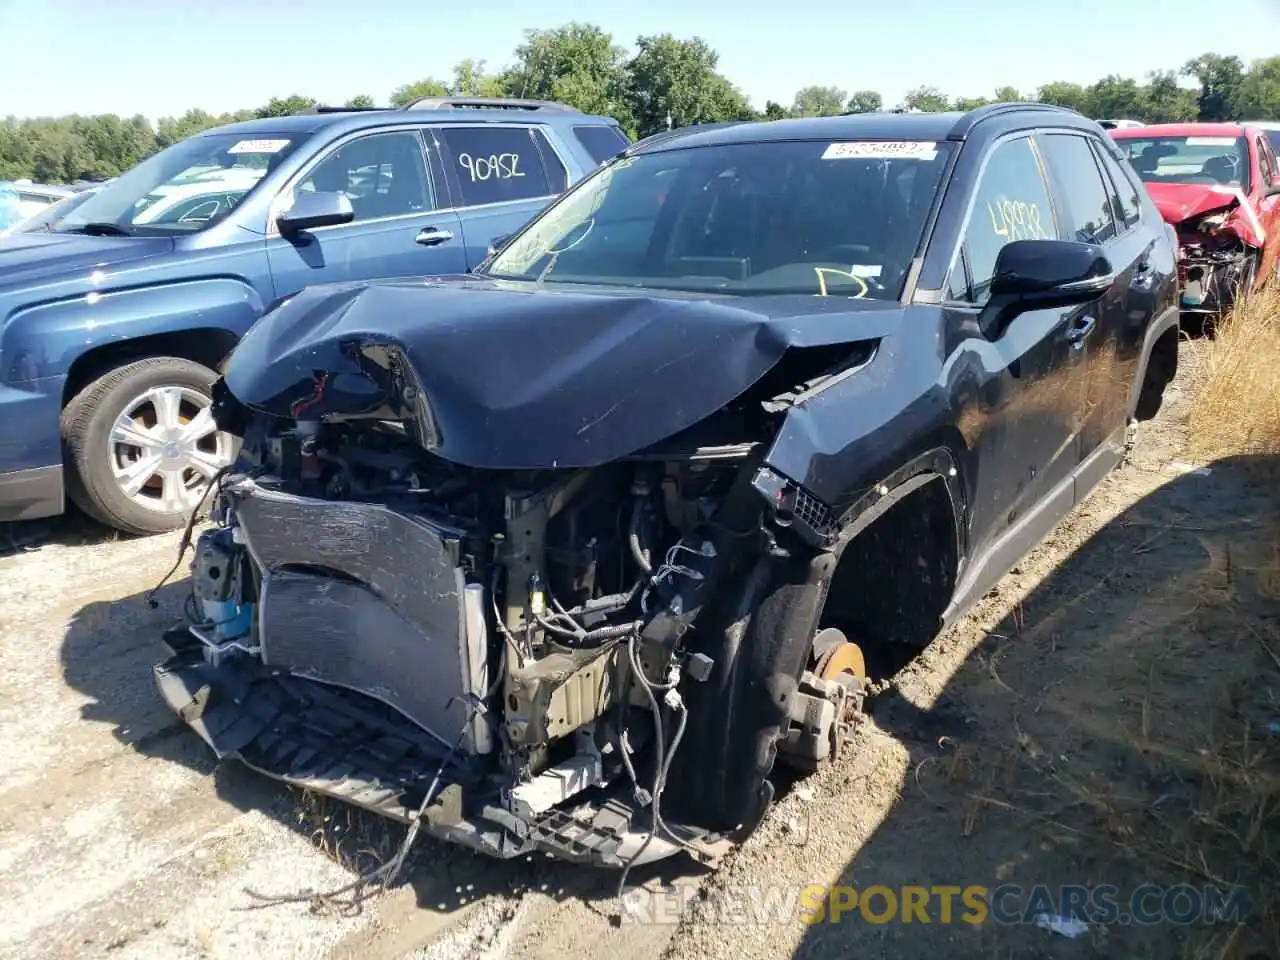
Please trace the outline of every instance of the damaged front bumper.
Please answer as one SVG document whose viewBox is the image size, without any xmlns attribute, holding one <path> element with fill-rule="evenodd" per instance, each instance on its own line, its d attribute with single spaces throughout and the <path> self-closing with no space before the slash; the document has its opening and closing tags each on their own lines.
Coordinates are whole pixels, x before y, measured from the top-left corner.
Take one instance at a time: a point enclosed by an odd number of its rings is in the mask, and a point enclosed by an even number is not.
<svg viewBox="0 0 1280 960">
<path fill-rule="evenodd" d="M 1199 250 L 1185 251 L 1178 264 L 1182 290 L 1181 307 L 1184 312 L 1218 314 L 1227 311 L 1248 288 L 1253 278 L 1251 274 L 1253 251 L 1246 248 L 1207 252 Z"/>
<path fill-rule="evenodd" d="M 707 865 L 715 864 L 729 846 L 720 836 L 686 827 L 654 837 L 651 810 L 637 800 L 630 781 L 616 775 L 619 758 L 602 756 L 588 721 L 572 732 L 573 753 L 562 750 L 530 775 L 513 777 L 496 741 L 500 727 L 483 704 L 493 689 L 482 585 L 466 582 L 465 533 L 446 524 L 375 503 L 340 502 L 294 495 L 241 476 L 226 484 L 217 513 L 225 524 L 201 535 L 192 572 L 198 622 L 165 634 L 170 656 L 153 670 L 164 702 L 223 759 L 236 759 L 264 775 L 406 822 L 417 820 L 428 834 L 503 859 L 541 851 L 567 861 L 614 868 L 654 860 L 685 850 Z M 590 673 L 572 669 L 547 672 L 541 705 L 582 697 Z M 591 711 L 558 703 L 558 718 L 591 718 Z"/>
<path fill-rule="evenodd" d="M 254 667 L 234 658 L 215 666 L 207 658 L 209 647 L 185 629 L 174 629 L 163 638 L 172 655 L 154 668 L 158 690 L 169 707 L 209 745 L 219 759 L 232 759 L 278 781 L 320 793 L 405 823 L 418 818 L 427 834 L 504 860 L 540 851 L 566 861 L 606 867 L 653 861 L 679 853 L 680 846 L 657 836 L 637 858 L 652 825 L 622 791 L 596 791 L 564 809 L 552 809 L 535 816 L 514 813 L 494 784 L 464 758 L 449 758 L 446 749 L 391 711 L 379 711 L 348 692 Z M 724 853 L 724 844 L 714 837 L 687 837 L 703 864 L 713 865 Z M 440 787 L 420 818 L 416 815 L 437 772 L 443 769 Z"/>
</svg>

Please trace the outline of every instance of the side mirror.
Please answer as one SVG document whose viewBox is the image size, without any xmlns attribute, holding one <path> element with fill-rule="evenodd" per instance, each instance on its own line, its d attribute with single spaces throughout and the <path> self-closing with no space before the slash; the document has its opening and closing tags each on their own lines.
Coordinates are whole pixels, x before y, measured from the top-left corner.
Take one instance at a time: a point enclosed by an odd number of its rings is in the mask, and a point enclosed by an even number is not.
<svg viewBox="0 0 1280 960">
<path fill-rule="evenodd" d="M 1103 295 L 1115 281 L 1114 270 L 1099 245 L 1070 241 L 1037 239 L 1013 241 L 1002 248 L 997 258 L 990 299 L 979 321 L 984 333 L 991 339 L 997 339 L 1017 315 L 1028 310 L 1060 308 L 1089 302 Z"/>
<path fill-rule="evenodd" d="M 350 223 L 354 218 L 354 211 L 349 199 L 343 194 L 335 192 L 317 192 L 296 192 L 291 207 L 277 218 L 277 226 L 283 236 L 292 237 L 303 231 L 320 227 Z"/>
</svg>

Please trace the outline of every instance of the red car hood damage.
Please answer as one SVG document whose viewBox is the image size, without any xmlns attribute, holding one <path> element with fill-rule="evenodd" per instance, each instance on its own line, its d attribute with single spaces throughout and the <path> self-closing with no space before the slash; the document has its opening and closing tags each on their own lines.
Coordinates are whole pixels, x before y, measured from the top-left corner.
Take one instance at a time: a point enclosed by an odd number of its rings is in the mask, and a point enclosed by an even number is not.
<svg viewBox="0 0 1280 960">
<path fill-rule="evenodd" d="M 1237 187 L 1218 185 L 1146 183 L 1147 190 L 1163 219 L 1176 227 L 1188 220 L 1219 211 L 1229 211 L 1221 230 L 1236 234 L 1244 244 L 1261 248 L 1265 242 L 1265 232 L 1253 202 Z"/>
</svg>

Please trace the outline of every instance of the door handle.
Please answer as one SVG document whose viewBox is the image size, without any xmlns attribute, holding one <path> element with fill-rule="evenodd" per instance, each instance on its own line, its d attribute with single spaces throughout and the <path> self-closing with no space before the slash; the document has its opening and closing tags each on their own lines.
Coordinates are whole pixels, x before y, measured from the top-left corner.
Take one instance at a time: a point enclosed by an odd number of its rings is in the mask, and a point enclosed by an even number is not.
<svg viewBox="0 0 1280 960">
<path fill-rule="evenodd" d="M 426 227 L 419 232 L 415 239 L 415 243 L 426 246 L 433 246 L 447 241 L 453 239 L 453 233 L 449 231 L 432 227 Z"/>
<path fill-rule="evenodd" d="M 1089 315 L 1073 319 L 1067 338 L 1073 348 L 1078 349 L 1082 347 L 1085 340 L 1095 327 L 1097 319 Z"/>
</svg>

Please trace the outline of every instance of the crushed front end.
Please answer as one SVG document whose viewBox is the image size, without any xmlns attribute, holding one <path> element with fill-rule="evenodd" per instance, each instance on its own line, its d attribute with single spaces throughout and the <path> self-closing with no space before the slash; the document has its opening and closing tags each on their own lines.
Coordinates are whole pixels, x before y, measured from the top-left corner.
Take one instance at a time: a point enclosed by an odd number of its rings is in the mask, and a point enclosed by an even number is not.
<svg viewBox="0 0 1280 960">
<path fill-rule="evenodd" d="M 1194 313 L 1218 314 L 1227 311 L 1243 293 L 1248 292 L 1255 278 L 1257 250 L 1249 246 L 1234 232 L 1224 229 L 1227 213 L 1221 212 L 1177 225 L 1179 245 L 1179 277 L 1182 288 L 1182 310 Z"/>
<path fill-rule="evenodd" d="M 861 708 L 865 676 L 855 642 L 818 626 L 837 532 L 831 509 L 769 466 L 768 455 L 789 415 L 826 383 L 861 374 L 900 313 L 864 303 L 861 323 L 838 322 L 848 305 L 805 297 L 740 304 L 624 293 L 557 292 L 466 279 L 308 288 L 267 316 L 244 337 L 214 390 L 214 421 L 242 441 L 240 459 L 215 486 L 212 527 L 199 538 L 187 624 L 166 635 L 172 655 L 154 670 L 163 699 L 218 753 L 286 782 L 344 800 L 504 859 L 540 850 L 571 861 L 623 868 L 683 851 L 708 864 L 759 823 L 773 796 L 769 776 L 777 755 L 807 770 L 835 755 Z"/>
<path fill-rule="evenodd" d="M 1177 241 L 1179 281 L 1182 290 L 1181 307 L 1186 313 L 1225 314 L 1241 295 L 1250 291 L 1257 280 L 1265 234 L 1251 201 L 1238 189 L 1222 187 L 1214 188 L 1162 185 L 1153 191 L 1163 217 L 1174 229 Z"/>
<path fill-rule="evenodd" d="M 817 543 L 826 532 L 806 525 L 784 501 L 796 494 L 758 465 L 757 443 L 705 443 L 681 437 L 665 448 L 586 470 L 498 470 L 461 467 L 427 452 L 402 423 L 369 419 L 323 423 L 254 416 L 237 467 L 218 487 L 212 527 L 198 539 L 187 625 L 165 635 L 172 655 L 154 670 L 165 702 L 223 758 L 236 758 L 264 774 L 421 826 L 439 837 L 506 859 L 539 850 L 572 861 L 619 867 L 684 851 L 710 865 L 728 848 L 723 835 L 695 816 L 678 823 L 655 813 L 688 722 L 687 691 L 714 698 L 710 658 L 684 642 L 703 608 L 717 601 L 720 585 L 781 548 L 764 519 L 772 515 Z M 856 682 L 809 677 L 791 703 L 793 750 L 814 763 L 827 755 L 862 696 Z"/>
</svg>

